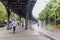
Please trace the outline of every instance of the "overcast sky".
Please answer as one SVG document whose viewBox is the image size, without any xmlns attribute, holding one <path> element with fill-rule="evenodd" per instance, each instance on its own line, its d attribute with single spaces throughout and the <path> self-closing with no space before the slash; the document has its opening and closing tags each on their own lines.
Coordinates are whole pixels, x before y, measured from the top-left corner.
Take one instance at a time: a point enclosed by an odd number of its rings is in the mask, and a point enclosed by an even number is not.
<svg viewBox="0 0 60 40">
<path fill-rule="evenodd" d="M 46 5 L 49 1 L 50 0 L 37 0 L 37 1 L 33 9 L 33 13 L 32 11 L 34 17 L 37 17 L 40 12 L 44 9 Z"/>
</svg>

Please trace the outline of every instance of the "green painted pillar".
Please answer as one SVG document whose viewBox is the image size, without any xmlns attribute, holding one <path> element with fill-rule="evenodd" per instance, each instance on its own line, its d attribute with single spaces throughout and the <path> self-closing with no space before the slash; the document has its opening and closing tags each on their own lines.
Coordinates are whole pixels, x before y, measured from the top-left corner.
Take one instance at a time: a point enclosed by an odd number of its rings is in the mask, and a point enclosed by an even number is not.
<svg viewBox="0 0 60 40">
<path fill-rule="evenodd" d="M 28 28 L 28 13 L 27 11 L 25 22 L 25 30 L 29 29 Z"/>
<path fill-rule="evenodd" d="M 10 13 L 11 13 L 8 9 L 7 11 L 7 30 L 9 30 L 9 26 L 10 18 Z"/>
<path fill-rule="evenodd" d="M 20 19 L 20 24 L 19 24 L 21 27 L 21 16 Z"/>
<path fill-rule="evenodd" d="M 7 12 L 7 30 L 9 30 L 9 26 L 10 18 L 11 11 L 10 6 L 10 2 L 9 0 L 6 8 Z"/>
</svg>

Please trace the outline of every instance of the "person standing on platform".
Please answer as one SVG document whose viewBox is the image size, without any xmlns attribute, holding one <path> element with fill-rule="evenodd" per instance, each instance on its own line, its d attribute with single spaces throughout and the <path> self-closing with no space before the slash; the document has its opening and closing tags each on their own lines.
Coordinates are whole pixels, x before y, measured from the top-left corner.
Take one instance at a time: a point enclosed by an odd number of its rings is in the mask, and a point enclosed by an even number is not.
<svg viewBox="0 0 60 40">
<path fill-rule="evenodd" d="M 38 26 L 39 28 L 39 23 L 37 24 Z"/>
<path fill-rule="evenodd" d="M 17 23 L 16 20 L 14 20 L 12 21 L 13 29 L 13 33 L 17 32 L 16 31 L 16 27 Z"/>
<path fill-rule="evenodd" d="M 10 20 L 9 25 L 9 29 L 12 29 L 12 22 Z"/>
<path fill-rule="evenodd" d="M 22 29 L 24 26 L 23 21 L 22 23 Z"/>
</svg>

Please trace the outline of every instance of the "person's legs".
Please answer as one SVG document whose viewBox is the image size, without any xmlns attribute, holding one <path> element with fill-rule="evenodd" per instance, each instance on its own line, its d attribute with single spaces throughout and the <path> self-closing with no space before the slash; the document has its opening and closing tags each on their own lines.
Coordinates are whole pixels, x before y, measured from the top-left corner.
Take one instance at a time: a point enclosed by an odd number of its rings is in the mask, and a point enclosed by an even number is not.
<svg viewBox="0 0 60 40">
<path fill-rule="evenodd" d="M 16 30 L 16 26 L 13 26 L 13 32 L 14 34 Z"/>
</svg>

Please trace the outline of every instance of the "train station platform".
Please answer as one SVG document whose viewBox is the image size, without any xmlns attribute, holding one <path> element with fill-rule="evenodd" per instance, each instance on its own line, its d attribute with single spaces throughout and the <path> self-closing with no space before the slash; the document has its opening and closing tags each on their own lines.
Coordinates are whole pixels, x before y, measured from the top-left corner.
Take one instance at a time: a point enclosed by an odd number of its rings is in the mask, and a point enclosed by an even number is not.
<svg viewBox="0 0 60 40">
<path fill-rule="evenodd" d="M 0 40 L 51 40 L 45 36 L 41 33 L 39 33 L 36 31 L 32 29 L 25 30 L 25 29 L 19 26 L 18 26 L 16 30 L 16 33 L 14 35 L 11 28 L 11 30 L 6 30 L 6 28 L 3 29 L 5 30 L 1 30 L 0 33 Z"/>
<path fill-rule="evenodd" d="M 52 40 L 60 40 L 60 29 L 56 29 L 50 30 L 45 28 L 41 28 L 41 24 L 38 28 L 37 24 L 33 24 L 35 25 L 32 25 L 32 28 L 36 31 L 42 33 L 46 36 Z M 44 25 L 44 27 L 45 27 L 45 26 Z"/>
</svg>

